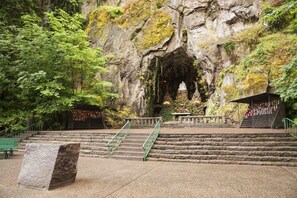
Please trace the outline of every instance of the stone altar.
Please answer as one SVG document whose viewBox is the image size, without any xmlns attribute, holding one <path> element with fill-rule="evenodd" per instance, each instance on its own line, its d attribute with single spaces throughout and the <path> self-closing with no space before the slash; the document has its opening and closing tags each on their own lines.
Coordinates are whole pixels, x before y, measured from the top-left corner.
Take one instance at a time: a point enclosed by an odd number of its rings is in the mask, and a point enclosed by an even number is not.
<svg viewBox="0 0 297 198">
<path fill-rule="evenodd" d="M 77 171 L 77 163 L 79 155 L 80 145 L 79 143 L 55 144 L 50 144 L 30 143 L 32 144 L 27 144 L 23 161 L 21 170 L 18 179 L 18 185 L 30 188 L 49 190 L 52 189 L 70 184 L 74 182 L 76 177 Z"/>
</svg>

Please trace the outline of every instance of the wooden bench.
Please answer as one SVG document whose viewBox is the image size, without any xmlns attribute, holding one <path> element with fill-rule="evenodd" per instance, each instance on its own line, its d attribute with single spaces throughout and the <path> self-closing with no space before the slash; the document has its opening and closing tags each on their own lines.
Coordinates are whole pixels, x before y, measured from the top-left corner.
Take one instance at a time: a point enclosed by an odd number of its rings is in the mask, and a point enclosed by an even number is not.
<svg viewBox="0 0 297 198">
<path fill-rule="evenodd" d="M 13 153 L 13 149 L 17 147 L 19 140 L 18 138 L 0 138 L 0 152 L 4 152 L 4 159 L 7 159 L 10 153 L 11 156 Z"/>
</svg>

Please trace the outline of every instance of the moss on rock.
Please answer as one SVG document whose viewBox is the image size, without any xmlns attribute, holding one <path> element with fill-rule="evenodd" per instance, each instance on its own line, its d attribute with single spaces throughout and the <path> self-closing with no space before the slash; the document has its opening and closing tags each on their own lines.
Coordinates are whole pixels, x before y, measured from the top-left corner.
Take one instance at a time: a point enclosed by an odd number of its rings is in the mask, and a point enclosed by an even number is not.
<svg viewBox="0 0 297 198">
<path fill-rule="evenodd" d="M 170 14 L 167 13 L 160 10 L 159 10 L 155 12 L 155 13 L 150 19 L 144 27 L 142 31 L 142 36 L 138 37 L 136 41 L 136 45 L 137 49 L 142 50 L 147 49 L 151 47 L 156 45 L 165 39 L 171 37 L 174 31 L 174 29 L 171 23 L 171 18 Z"/>
<path fill-rule="evenodd" d="M 91 12 L 88 16 L 88 23 L 86 31 L 91 36 L 97 36 L 101 37 L 103 29 L 109 25 L 110 23 L 114 23 L 116 18 L 120 16 L 123 12 L 123 10 L 121 7 L 105 6 L 100 6 Z"/>
<path fill-rule="evenodd" d="M 136 47 L 139 50 L 144 50 L 156 45 L 172 35 L 174 31 L 174 29 L 171 23 L 171 15 L 162 10 L 167 0 L 133 0 L 127 2 L 123 7 L 101 6 L 97 8 L 88 15 L 88 20 L 87 31 L 89 36 L 102 39 L 105 39 L 104 34 L 104 30 L 108 30 L 111 25 L 115 25 L 127 29 L 133 29 L 139 26 L 139 24 L 143 23 L 143 27 L 140 27 L 135 36 L 133 36 Z"/>
</svg>

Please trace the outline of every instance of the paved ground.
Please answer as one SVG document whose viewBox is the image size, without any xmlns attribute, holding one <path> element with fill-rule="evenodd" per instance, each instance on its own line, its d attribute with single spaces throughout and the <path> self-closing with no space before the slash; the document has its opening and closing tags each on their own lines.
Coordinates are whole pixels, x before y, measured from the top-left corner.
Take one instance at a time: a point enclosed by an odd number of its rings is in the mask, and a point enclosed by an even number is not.
<svg viewBox="0 0 297 198">
<path fill-rule="evenodd" d="M 78 171 L 76 182 L 72 185 L 49 191 L 44 191 L 22 188 L 16 184 L 22 161 L 22 155 L 18 154 L 8 160 L 0 160 L 0 198 L 53 198 L 57 197 L 72 198 L 97 198 L 106 197 L 113 198 L 120 197 L 129 198 L 133 197 L 138 198 L 150 197 L 154 198 L 161 197 L 196 197 L 194 198 L 212 197 L 216 198 L 220 197 L 235 198 L 242 197 L 293 198 L 297 198 L 297 167 L 274 167 L 262 166 L 228 165 L 193 164 L 181 163 L 151 162 L 145 162 L 114 160 L 94 158 L 79 158 Z"/>
</svg>

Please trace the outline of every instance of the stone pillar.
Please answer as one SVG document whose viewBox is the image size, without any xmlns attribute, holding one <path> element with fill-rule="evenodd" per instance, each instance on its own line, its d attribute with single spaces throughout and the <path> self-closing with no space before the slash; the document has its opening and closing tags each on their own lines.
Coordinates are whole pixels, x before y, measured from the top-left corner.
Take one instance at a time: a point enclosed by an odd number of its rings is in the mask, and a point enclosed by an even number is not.
<svg viewBox="0 0 297 198">
<path fill-rule="evenodd" d="M 79 155 L 80 145 L 79 143 L 57 144 L 52 144 L 30 143 L 32 144 L 27 144 L 24 157 L 22 167 L 18 179 L 18 185 L 30 188 L 50 190 L 58 187 L 67 185 L 73 183 L 75 180 L 77 172 L 77 163 Z"/>
</svg>

